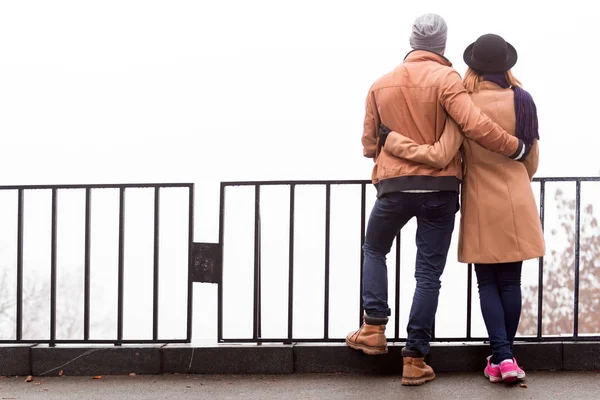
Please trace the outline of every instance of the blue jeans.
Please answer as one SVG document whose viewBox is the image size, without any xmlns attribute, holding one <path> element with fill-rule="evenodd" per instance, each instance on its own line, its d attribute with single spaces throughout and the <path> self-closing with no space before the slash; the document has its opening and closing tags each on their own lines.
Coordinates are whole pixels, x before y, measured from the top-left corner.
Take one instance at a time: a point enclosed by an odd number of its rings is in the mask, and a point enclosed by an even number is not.
<svg viewBox="0 0 600 400">
<path fill-rule="evenodd" d="M 458 193 L 447 191 L 442 192 L 416 193 L 399 192 L 386 194 L 376 200 L 369 219 L 363 250 L 364 255 L 363 274 L 363 307 L 368 317 L 384 318 L 390 315 L 388 303 L 388 287 L 386 257 L 398 232 L 413 217 L 417 218 L 416 244 L 417 250 L 415 277 L 417 282 L 407 328 L 407 349 L 418 350 L 424 355 L 428 353 L 432 328 L 438 303 L 439 292 L 441 285 L 440 278 L 444 269 L 454 227 L 455 215 L 458 210 Z"/>
<path fill-rule="evenodd" d="M 513 262 L 500 264 L 476 264 L 475 268 L 478 284 L 482 314 L 484 319 L 493 353 L 491 362 L 497 364 L 504 360 L 513 358 L 512 349 L 520 318 L 522 304 L 521 295 L 521 278 L 522 262 Z"/>
</svg>

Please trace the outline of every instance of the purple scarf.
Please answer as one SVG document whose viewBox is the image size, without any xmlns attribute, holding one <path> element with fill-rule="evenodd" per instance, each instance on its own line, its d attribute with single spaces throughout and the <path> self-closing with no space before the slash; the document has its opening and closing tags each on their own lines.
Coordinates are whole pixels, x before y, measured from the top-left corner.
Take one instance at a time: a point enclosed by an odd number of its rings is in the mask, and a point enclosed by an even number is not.
<svg viewBox="0 0 600 400">
<path fill-rule="evenodd" d="M 535 139 L 539 139 L 537 111 L 536 106 L 530 94 L 526 91 L 519 87 L 512 87 L 514 94 L 514 101 L 516 120 L 516 134 L 525 144 L 528 151 L 531 147 Z M 483 79 L 497 84 L 503 88 L 511 88 L 504 73 L 496 74 L 484 74 Z"/>
</svg>

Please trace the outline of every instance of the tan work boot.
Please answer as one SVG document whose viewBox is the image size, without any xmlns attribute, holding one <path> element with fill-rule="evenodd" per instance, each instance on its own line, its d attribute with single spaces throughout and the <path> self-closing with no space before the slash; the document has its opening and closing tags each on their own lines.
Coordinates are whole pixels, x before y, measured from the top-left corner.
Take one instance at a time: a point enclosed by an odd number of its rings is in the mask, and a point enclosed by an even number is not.
<svg viewBox="0 0 600 400">
<path fill-rule="evenodd" d="M 413 350 L 407 350 L 405 347 L 402 351 L 403 361 L 402 385 L 409 386 L 418 386 L 435 379 L 435 374 L 432 368 L 424 362 L 424 357 L 419 351 Z"/>
<path fill-rule="evenodd" d="M 366 316 L 363 319 L 363 324 L 359 330 L 349 333 L 346 338 L 346 343 L 350 348 L 361 351 L 369 355 L 379 355 L 388 353 L 387 341 L 385 335 L 385 328 L 389 318 L 374 318 Z"/>
</svg>

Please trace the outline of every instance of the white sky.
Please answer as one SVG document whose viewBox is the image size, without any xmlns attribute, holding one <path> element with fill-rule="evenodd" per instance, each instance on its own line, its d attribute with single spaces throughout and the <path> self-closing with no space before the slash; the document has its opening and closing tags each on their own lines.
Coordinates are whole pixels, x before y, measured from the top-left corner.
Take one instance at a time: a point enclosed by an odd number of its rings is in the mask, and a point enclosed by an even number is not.
<svg viewBox="0 0 600 400">
<path fill-rule="evenodd" d="M 373 162 L 363 159 L 360 141 L 365 97 L 371 82 L 400 63 L 409 50 L 408 41 L 412 20 L 423 12 L 438 12 L 449 24 L 447 56 L 463 74 L 462 50 L 483 33 L 501 34 L 519 50 L 519 61 L 513 71 L 535 98 L 540 117 L 541 157 L 539 176 L 572 176 L 597 175 L 600 167 L 596 154 L 600 139 L 595 132 L 596 96 L 600 83 L 592 74 L 600 60 L 596 47 L 597 23 L 591 4 L 584 1 L 505 1 L 496 5 L 474 1 L 335 1 L 331 0 L 279 1 L 272 0 L 168 1 L 1 1 L 0 5 L 0 129 L 4 143 L 1 160 L 2 184 L 142 182 L 196 182 L 196 241 L 217 241 L 218 182 L 225 180 L 294 179 L 368 179 Z"/>
</svg>

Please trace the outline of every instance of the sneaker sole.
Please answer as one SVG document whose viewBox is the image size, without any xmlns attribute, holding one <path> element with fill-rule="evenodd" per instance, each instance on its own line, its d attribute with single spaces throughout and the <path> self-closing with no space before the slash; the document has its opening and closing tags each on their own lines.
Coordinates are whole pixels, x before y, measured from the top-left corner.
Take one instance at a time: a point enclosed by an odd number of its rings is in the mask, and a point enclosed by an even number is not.
<svg viewBox="0 0 600 400">
<path fill-rule="evenodd" d="M 384 348 L 379 348 L 352 342 L 347 339 L 346 338 L 346 343 L 349 348 L 360 351 L 368 355 L 383 355 L 388 353 L 388 349 L 387 346 Z"/>
<path fill-rule="evenodd" d="M 503 378 L 501 377 L 496 377 L 490 376 L 485 370 L 484 372 L 484 376 L 489 379 L 490 382 L 494 383 L 498 383 L 503 381 Z"/>
<path fill-rule="evenodd" d="M 436 378 L 435 374 L 433 374 L 428 376 L 417 378 L 408 378 L 402 377 L 402 382 L 401 382 L 403 386 L 419 386 L 431 381 L 432 381 Z"/>
<path fill-rule="evenodd" d="M 526 375 L 525 375 L 524 371 L 523 373 L 518 373 L 517 371 L 513 371 L 505 374 L 502 374 L 502 378 L 505 382 L 509 383 L 516 382 L 516 381 L 524 379 Z"/>
</svg>

